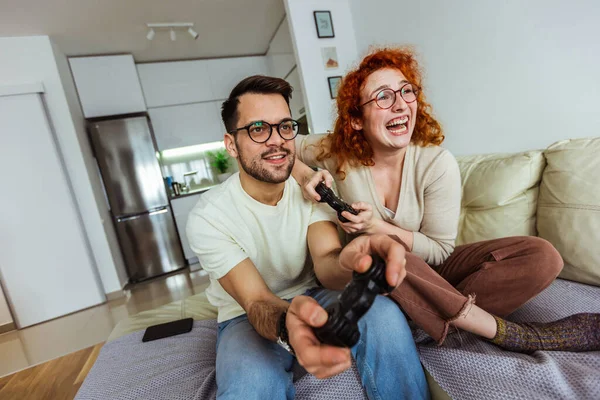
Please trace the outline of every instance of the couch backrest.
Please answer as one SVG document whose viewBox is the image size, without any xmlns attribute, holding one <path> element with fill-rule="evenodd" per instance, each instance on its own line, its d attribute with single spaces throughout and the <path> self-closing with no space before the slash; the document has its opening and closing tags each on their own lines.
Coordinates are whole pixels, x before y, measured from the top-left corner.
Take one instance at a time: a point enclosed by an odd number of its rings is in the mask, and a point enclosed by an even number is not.
<svg viewBox="0 0 600 400">
<path fill-rule="evenodd" d="M 544 153 L 547 163 L 540 188 L 537 216 L 537 228 L 540 236 L 551 242 L 561 254 L 565 262 L 565 266 L 560 276 L 563 278 L 600 286 L 600 138 L 576 139 L 558 142 L 550 146 Z"/>
<path fill-rule="evenodd" d="M 539 185 L 545 165 L 545 160 L 541 151 L 530 151 L 516 154 L 497 154 L 457 157 L 461 174 L 463 193 L 457 241 L 457 245 L 508 236 L 536 235 L 536 214 Z"/>
<path fill-rule="evenodd" d="M 463 193 L 457 240 L 457 245 L 508 236 L 527 235 L 537 235 L 551 242 L 564 258 L 565 266 L 560 277 L 576 281 L 600 286 L 600 138 L 566 140 L 553 144 L 544 151 L 532 151 L 514 154 L 495 154 L 457 157 L 462 179 Z"/>
</svg>

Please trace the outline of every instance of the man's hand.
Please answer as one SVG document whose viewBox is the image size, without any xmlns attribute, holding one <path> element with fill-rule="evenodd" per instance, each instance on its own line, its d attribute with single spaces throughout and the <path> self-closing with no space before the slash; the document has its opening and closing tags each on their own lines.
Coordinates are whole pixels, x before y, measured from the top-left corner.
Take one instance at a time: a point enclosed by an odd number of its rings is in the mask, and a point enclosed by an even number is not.
<svg viewBox="0 0 600 400">
<path fill-rule="evenodd" d="M 375 253 L 379 254 L 386 261 L 386 279 L 390 285 L 396 287 L 402 282 L 406 275 L 405 265 L 406 261 L 405 256 L 405 250 L 403 246 L 386 235 L 380 234 L 374 235 L 363 235 L 352 240 L 342 251 L 339 258 L 340 264 L 343 268 L 361 273 L 365 272 L 370 268 L 372 261 L 370 254 Z"/>
<path fill-rule="evenodd" d="M 287 313 L 286 322 L 290 343 L 294 350 L 298 361 L 307 371 L 319 379 L 325 379 L 343 372 L 351 366 L 351 349 L 322 344 L 313 333 L 312 327 L 321 327 L 327 320 L 328 316 L 326 311 L 313 299 L 307 296 L 297 296 L 292 301 Z"/>
</svg>

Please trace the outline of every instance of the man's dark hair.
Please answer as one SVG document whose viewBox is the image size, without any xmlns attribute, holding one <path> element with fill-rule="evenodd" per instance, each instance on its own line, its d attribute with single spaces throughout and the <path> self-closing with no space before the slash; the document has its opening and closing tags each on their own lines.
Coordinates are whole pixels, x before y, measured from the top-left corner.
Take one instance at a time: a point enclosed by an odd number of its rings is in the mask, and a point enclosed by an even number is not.
<svg viewBox="0 0 600 400">
<path fill-rule="evenodd" d="M 237 128 L 237 124 L 239 116 L 238 113 L 239 97 L 247 93 L 258 94 L 280 94 L 285 100 L 288 105 L 293 89 L 287 81 L 279 78 L 260 75 L 256 75 L 245 78 L 237 84 L 231 92 L 227 100 L 222 105 L 221 117 L 228 133 Z"/>
</svg>

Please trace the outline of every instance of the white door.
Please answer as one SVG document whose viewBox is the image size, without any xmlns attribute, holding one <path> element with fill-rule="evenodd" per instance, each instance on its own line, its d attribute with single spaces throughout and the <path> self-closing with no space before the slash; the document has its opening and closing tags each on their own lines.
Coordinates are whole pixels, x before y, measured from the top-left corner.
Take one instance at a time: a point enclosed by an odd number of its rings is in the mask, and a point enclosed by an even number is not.
<svg viewBox="0 0 600 400">
<path fill-rule="evenodd" d="M 105 301 L 82 224 L 46 114 L 40 94 L 0 95 L 0 182 L 2 189 L 0 199 L 0 275 L 18 327 L 25 327 L 99 304 Z"/>
</svg>

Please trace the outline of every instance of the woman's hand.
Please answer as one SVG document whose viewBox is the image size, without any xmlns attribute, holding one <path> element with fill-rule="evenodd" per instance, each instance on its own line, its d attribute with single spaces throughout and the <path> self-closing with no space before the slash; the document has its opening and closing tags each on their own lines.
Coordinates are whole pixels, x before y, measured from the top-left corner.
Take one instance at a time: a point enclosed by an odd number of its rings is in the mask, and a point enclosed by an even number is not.
<svg viewBox="0 0 600 400">
<path fill-rule="evenodd" d="M 354 239 L 344 247 L 340 254 L 339 261 L 342 268 L 360 273 L 366 272 L 371 266 L 373 260 L 371 254 L 377 254 L 386 261 L 386 279 L 389 285 L 396 287 L 403 281 L 406 275 L 406 251 L 403 245 L 387 235 L 380 234 L 374 235 L 363 235 Z"/>
<path fill-rule="evenodd" d="M 377 229 L 378 225 L 381 220 L 374 218 L 371 204 L 364 202 L 359 202 L 351 204 L 351 206 L 358 211 L 359 215 L 354 215 L 346 211 L 342 212 L 342 215 L 350 222 L 343 222 L 339 221 L 340 225 L 345 232 L 349 234 L 358 234 L 363 233 L 372 234 L 377 233 Z"/>
<path fill-rule="evenodd" d="M 323 169 L 316 172 L 311 176 L 306 176 L 302 185 L 301 185 L 304 198 L 308 200 L 312 201 L 316 203 L 321 199 L 320 195 L 315 191 L 315 187 L 321 182 L 324 181 L 326 186 L 330 189 L 333 182 L 333 178 L 329 171 Z"/>
</svg>

